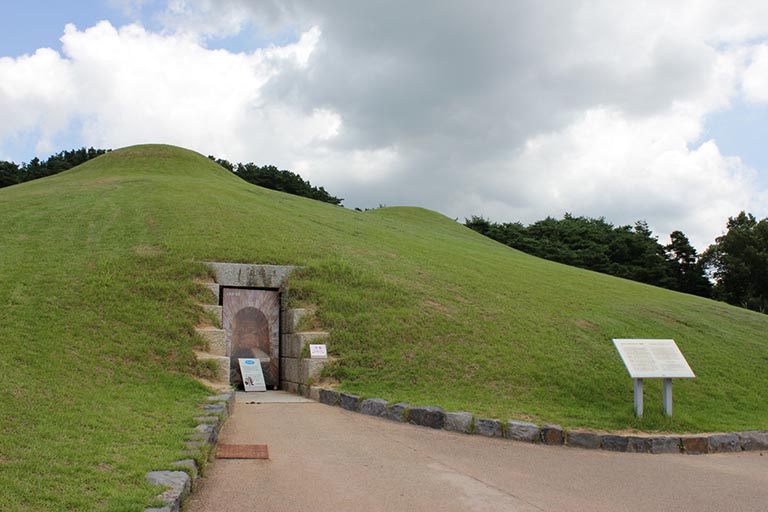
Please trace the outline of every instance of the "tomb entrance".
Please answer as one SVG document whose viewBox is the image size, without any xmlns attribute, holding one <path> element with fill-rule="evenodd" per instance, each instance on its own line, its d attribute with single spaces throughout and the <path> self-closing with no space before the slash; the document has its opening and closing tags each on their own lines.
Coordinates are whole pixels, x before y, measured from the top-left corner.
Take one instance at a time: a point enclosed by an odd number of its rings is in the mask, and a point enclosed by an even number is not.
<svg viewBox="0 0 768 512">
<path fill-rule="evenodd" d="M 237 386 L 242 385 L 238 362 L 238 358 L 251 358 L 260 360 L 267 388 L 278 388 L 280 377 L 279 373 L 280 307 L 279 291 L 269 290 L 222 287 L 222 322 L 226 335 L 227 351 L 230 356 L 230 383 Z"/>
</svg>

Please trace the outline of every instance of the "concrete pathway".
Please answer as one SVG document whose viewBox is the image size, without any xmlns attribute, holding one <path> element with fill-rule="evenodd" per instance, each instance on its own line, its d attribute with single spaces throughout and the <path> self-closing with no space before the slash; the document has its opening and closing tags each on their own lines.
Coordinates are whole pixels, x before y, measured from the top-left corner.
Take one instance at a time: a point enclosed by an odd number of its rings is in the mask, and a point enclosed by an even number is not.
<svg viewBox="0 0 768 512">
<path fill-rule="evenodd" d="M 237 391 L 235 394 L 235 400 L 236 404 L 253 404 L 276 403 L 314 403 L 313 401 L 302 396 L 278 390 L 279 391 L 251 392 Z"/>
<path fill-rule="evenodd" d="M 267 512 L 426 511 L 456 512 L 515 511 L 697 511 L 768 511 L 768 456 L 757 452 L 701 456 L 626 454 L 536 445 L 451 433 L 387 421 L 312 402 L 296 403 L 248 403 L 250 397 L 239 397 L 235 412 L 222 430 L 220 442 L 236 444 L 267 443 L 271 460 L 216 460 L 190 500 L 189 512 L 263 511 Z"/>
</svg>

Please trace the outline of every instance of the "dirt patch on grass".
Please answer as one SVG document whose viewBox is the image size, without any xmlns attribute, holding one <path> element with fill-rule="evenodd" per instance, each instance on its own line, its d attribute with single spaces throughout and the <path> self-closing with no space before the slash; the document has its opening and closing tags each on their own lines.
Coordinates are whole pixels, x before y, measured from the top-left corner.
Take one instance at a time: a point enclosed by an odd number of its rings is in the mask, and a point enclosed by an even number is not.
<svg viewBox="0 0 768 512">
<path fill-rule="evenodd" d="M 212 381 L 205 378 L 193 375 L 193 378 L 208 388 L 216 392 L 225 392 L 231 389 L 231 385 Z"/>
<path fill-rule="evenodd" d="M 584 319 L 577 319 L 575 323 L 580 327 L 588 329 L 593 330 L 598 328 L 598 325 Z"/>
<path fill-rule="evenodd" d="M 448 314 L 455 312 L 455 308 L 450 307 L 435 301 L 429 300 L 423 301 L 423 305 L 429 308 L 434 309 L 443 313 Z"/>
<path fill-rule="evenodd" d="M 162 248 L 155 246 L 137 246 L 133 248 L 133 249 L 136 254 L 144 256 L 160 255 L 166 252 Z"/>
</svg>

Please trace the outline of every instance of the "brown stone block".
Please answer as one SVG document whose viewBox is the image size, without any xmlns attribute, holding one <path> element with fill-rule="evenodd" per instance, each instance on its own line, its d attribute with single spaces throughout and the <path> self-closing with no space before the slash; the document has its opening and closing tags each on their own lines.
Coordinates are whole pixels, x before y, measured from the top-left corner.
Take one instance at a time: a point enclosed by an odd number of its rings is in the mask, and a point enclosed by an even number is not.
<svg viewBox="0 0 768 512">
<path fill-rule="evenodd" d="M 541 427 L 541 438 L 543 443 L 549 445 L 562 445 L 565 439 L 563 430 L 560 425 L 553 425 L 545 425 Z"/>
<path fill-rule="evenodd" d="M 709 453 L 709 441 L 708 437 L 704 436 L 699 436 L 697 437 L 683 437 L 681 438 L 684 449 L 686 453 L 691 454 L 704 454 Z"/>
</svg>

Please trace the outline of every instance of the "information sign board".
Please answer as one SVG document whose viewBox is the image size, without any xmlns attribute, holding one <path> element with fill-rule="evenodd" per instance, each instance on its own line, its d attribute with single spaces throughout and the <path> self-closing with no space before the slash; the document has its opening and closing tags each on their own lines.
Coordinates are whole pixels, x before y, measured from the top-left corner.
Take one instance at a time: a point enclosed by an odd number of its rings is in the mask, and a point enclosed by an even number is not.
<svg viewBox="0 0 768 512">
<path fill-rule="evenodd" d="M 310 355 L 312 359 L 320 358 L 322 359 L 327 358 L 327 350 L 325 344 L 310 344 Z"/>
<path fill-rule="evenodd" d="M 673 339 L 613 339 L 614 344 L 632 379 L 653 378 L 694 378 L 695 376 Z"/>
<path fill-rule="evenodd" d="M 262 370 L 260 359 L 242 358 L 238 359 L 245 391 L 266 391 L 266 386 L 264 376 Z"/>
</svg>

